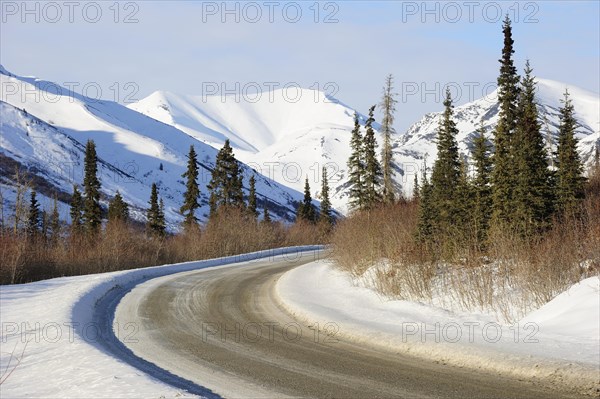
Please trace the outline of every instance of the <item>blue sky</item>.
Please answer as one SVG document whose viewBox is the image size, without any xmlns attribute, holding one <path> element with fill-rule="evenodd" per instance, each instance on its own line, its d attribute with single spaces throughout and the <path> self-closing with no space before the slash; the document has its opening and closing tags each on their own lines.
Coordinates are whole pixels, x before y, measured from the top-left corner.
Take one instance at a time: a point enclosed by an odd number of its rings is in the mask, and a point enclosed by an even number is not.
<svg viewBox="0 0 600 399">
<path fill-rule="evenodd" d="M 8 70 L 21 75 L 33 75 L 61 83 L 74 82 L 93 89 L 86 94 L 94 96 L 99 87 L 103 98 L 123 102 L 144 97 L 157 89 L 190 94 L 202 94 L 211 83 L 233 90 L 267 86 L 272 84 L 324 88 L 343 102 L 364 112 L 379 99 L 384 78 L 389 72 L 395 76 L 399 102 L 396 128 L 402 131 L 426 112 L 441 109 L 441 95 L 430 94 L 422 99 L 423 89 L 442 92 L 444 85 L 451 82 L 462 88 L 459 104 L 481 97 L 484 86 L 495 83 L 502 42 L 500 14 L 508 13 L 514 21 L 515 57 L 519 69 L 530 59 L 536 75 L 600 92 L 600 3 L 595 1 L 487 2 L 371 2 L 359 1 L 313 2 L 229 2 L 223 8 L 223 2 L 146 1 L 134 2 L 79 2 L 71 11 L 60 1 L 51 6 L 43 2 L 30 2 L 24 11 L 21 1 L 1 0 L 0 61 Z"/>
</svg>

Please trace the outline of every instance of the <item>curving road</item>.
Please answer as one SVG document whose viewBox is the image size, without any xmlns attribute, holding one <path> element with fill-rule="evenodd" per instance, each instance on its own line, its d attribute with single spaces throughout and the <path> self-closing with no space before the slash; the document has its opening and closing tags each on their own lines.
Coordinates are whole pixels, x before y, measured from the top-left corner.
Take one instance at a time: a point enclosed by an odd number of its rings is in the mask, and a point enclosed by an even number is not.
<svg viewBox="0 0 600 399">
<path fill-rule="evenodd" d="M 314 326 L 301 325 L 275 303 L 273 287 L 280 275 L 291 268 L 315 260 L 312 252 L 295 259 L 278 258 L 253 262 L 244 266 L 229 266 L 183 273 L 151 280 L 137 287 L 121 301 L 114 317 L 120 327 L 132 322 L 137 328 L 133 334 L 129 324 L 127 336 L 120 335 L 126 345 L 137 355 L 176 375 L 197 383 L 227 397 L 277 398 L 284 397 L 351 398 L 552 398 L 566 397 L 549 388 L 535 386 L 529 383 L 424 361 L 396 353 L 386 352 L 355 344 L 334 333 L 333 328 L 317 332 Z"/>
</svg>

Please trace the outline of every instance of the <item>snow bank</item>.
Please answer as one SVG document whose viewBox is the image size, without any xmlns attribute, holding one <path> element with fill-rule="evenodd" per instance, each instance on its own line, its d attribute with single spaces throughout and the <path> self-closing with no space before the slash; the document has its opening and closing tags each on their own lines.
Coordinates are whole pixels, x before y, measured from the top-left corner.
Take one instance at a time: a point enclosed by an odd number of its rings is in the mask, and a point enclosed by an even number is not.
<svg viewBox="0 0 600 399">
<path fill-rule="evenodd" d="M 591 277 L 574 285 L 537 310 L 524 317 L 521 322 L 535 322 L 544 333 L 564 337 L 564 339 L 587 340 L 587 339 L 598 340 L 600 336 L 600 281 L 598 277 Z M 596 350 L 597 360 L 600 355 Z"/>
<path fill-rule="evenodd" d="M 331 261 L 319 261 L 298 267 L 284 274 L 276 286 L 278 300 L 289 312 L 311 324 L 317 322 L 323 327 L 328 323 L 335 323 L 340 336 L 388 350 L 392 350 L 440 362 L 549 383 L 586 393 L 597 394 L 600 363 L 600 344 L 598 320 L 600 311 L 599 278 L 595 277 L 584 280 L 543 307 L 512 326 L 499 325 L 491 315 L 479 314 L 456 314 L 444 309 L 409 301 L 387 300 L 368 288 L 355 286 L 350 276 L 333 268 Z M 329 325 L 328 331 L 336 330 Z"/>
<path fill-rule="evenodd" d="M 293 256 L 299 252 L 321 250 L 321 246 L 306 246 L 271 250 L 217 259 L 84 276 L 67 277 L 20 285 L 0 286 L 1 342 L 0 365 L 0 397 L 52 397 L 73 398 L 90 397 L 99 398 L 180 397 L 216 396 L 204 388 L 170 374 L 138 358 L 125 348 L 120 340 L 135 336 L 135 326 L 123 325 L 113 330 L 114 309 L 122 297 L 136 285 L 152 278 L 180 272 L 241 262 L 240 266 L 252 260 L 283 256 Z"/>
</svg>

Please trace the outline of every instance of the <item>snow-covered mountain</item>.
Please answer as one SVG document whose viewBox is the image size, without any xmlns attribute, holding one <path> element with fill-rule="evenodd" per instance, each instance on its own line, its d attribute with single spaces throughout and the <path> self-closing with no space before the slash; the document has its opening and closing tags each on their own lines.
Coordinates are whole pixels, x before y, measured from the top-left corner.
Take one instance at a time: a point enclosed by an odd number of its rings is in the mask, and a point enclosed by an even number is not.
<svg viewBox="0 0 600 399">
<path fill-rule="evenodd" d="M 309 178 L 314 198 L 319 199 L 322 167 L 327 167 L 333 206 L 346 213 L 348 200 L 347 161 L 350 152 L 349 143 L 355 110 L 322 92 L 304 89 L 291 96 L 280 89 L 257 96 L 196 96 L 159 92 L 127 107 L 108 101 L 101 101 L 80 96 L 51 82 L 13 75 L 0 67 L 2 91 L 0 101 L 0 181 L 3 201 L 10 202 L 14 195 L 11 178 L 17 165 L 25 166 L 43 196 L 50 197 L 57 193 L 60 201 L 68 202 L 73 183 L 81 183 L 84 144 L 89 139 L 94 139 L 98 147 L 101 177 L 105 203 L 118 189 L 132 206 L 133 217 L 143 221 L 151 184 L 156 181 L 167 206 L 167 216 L 172 228 L 181 220 L 178 210 L 184 189 L 182 177 L 190 144 L 195 145 L 201 165 L 202 214 L 208 214 L 206 187 L 217 150 L 229 138 L 237 156 L 244 164 L 245 182 L 256 170 L 259 205 L 266 201 L 271 212 L 280 218 L 290 220 L 301 197 L 305 177 Z M 435 138 L 441 113 L 441 105 L 440 112 L 428 113 L 404 133 L 393 136 L 396 185 L 410 196 L 415 173 L 420 175 L 424 160 L 431 166 L 436 155 Z M 578 134 L 581 154 L 587 163 L 591 160 L 595 146 L 600 144 L 600 103 L 598 94 L 568 85 L 579 123 Z M 496 92 L 486 97 L 455 108 L 455 116 L 460 131 L 458 139 L 461 152 L 468 157 L 476 127 L 482 122 L 490 133 L 497 122 L 498 112 Z M 558 111 L 566 84 L 538 79 L 538 98 L 541 123 L 556 143 Z M 362 124 L 366 116 L 359 114 Z M 397 112 L 403 114 L 401 103 Z"/>
<path fill-rule="evenodd" d="M 258 99 L 232 95 L 200 96 L 182 95 L 166 92 L 156 92 L 129 107 L 177 128 L 210 145 L 220 147 L 228 137 L 243 161 L 266 173 L 275 180 L 301 191 L 305 176 L 309 177 L 314 194 L 318 199 L 320 183 L 319 173 L 323 165 L 328 168 L 333 206 L 343 212 L 347 211 L 348 191 L 346 163 L 349 156 L 349 142 L 355 110 L 318 91 L 302 90 L 298 100 L 290 101 L 281 90 L 263 93 Z M 427 114 L 402 134 L 395 134 L 393 140 L 396 182 L 406 196 L 411 194 L 415 172 L 420 175 L 425 157 L 430 167 L 437 154 L 435 140 L 441 111 Z M 456 108 L 456 118 L 460 132 L 458 139 L 462 153 L 469 157 L 473 134 L 481 120 L 490 133 L 498 120 L 497 96 L 495 92 L 487 96 Z M 598 95 L 582 89 L 569 86 L 579 123 L 578 136 L 580 140 L 580 149 L 584 160 L 589 161 L 595 145 L 599 142 L 600 105 Z M 549 130 L 552 137 L 556 137 L 558 122 L 558 110 L 566 84 L 540 79 L 538 83 L 538 99 L 541 118 L 544 128 Z M 402 112 L 400 103 L 397 111 Z"/>
<path fill-rule="evenodd" d="M 239 159 L 277 181 L 299 191 L 303 190 L 305 177 L 308 177 L 314 196 L 319 199 L 322 167 L 326 166 L 333 206 L 343 212 L 346 210 L 347 197 L 346 182 L 346 163 L 350 154 L 349 137 L 354 124 L 355 110 L 320 91 L 304 89 L 294 94 L 292 98 L 283 90 L 274 90 L 255 97 L 230 95 L 200 96 L 182 95 L 166 92 L 156 92 L 129 107 L 188 133 L 192 137 L 218 148 L 222 146 L 225 140 L 229 139 Z M 362 122 L 366 119 L 364 115 L 359 115 Z"/>
<path fill-rule="evenodd" d="M 62 204 L 62 216 L 66 219 L 66 206 L 74 183 L 81 184 L 83 179 L 83 158 L 85 143 L 89 138 L 95 141 L 100 162 L 99 169 L 104 204 L 119 190 L 131 206 L 134 219 L 143 220 L 149 197 L 151 183 L 156 182 L 166 207 L 166 216 L 172 230 L 182 218 L 178 211 L 185 188 L 182 174 L 185 170 L 190 144 L 195 146 L 200 165 L 201 209 L 198 216 L 209 214 L 206 185 L 210 179 L 210 170 L 213 166 L 217 150 L 179 130 L 114 102 L 96 100 L 79 95 L 54 83 L 28 77 L 17 76 L 0 67 L 0 83 L 2 90 L 0 101 L 0 179 L 3 201 L 9 205 L 15 196 L 13 176 L 17 166 L 26 169 L 28 176 L 46 200 L 56 193 Z M 259 206 L 267 205 L 273 216 L 287 221 L 294 217 L 297 201 L 302 200 L 302 194 L 253 171 L 248 165 L 242 165 L 246 185 L 251 174 L 256 174 Z"/>
</svg>

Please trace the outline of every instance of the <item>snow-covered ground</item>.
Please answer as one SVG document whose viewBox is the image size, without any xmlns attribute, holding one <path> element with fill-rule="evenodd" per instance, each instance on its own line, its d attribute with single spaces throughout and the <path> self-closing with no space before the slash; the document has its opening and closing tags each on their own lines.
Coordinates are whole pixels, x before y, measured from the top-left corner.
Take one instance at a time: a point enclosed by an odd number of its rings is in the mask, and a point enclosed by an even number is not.
<svg viewBox="0 0 600 399">
<path fill-rule="evenodd" d="M 239 267 L 252 260 L 306 250 L 319 250 L 318 246 L 303 247 L 286 248 L 205 261 L 192 262 L 101 274 L 60 278 L 20 285 L 0 286 L 1 335 L 0 340 L 0 397 L 107 398 L 158 398 L 193 397 L 185 390 L 202 393 L 203 389 L 175 376 L 167 381 L 160 381 L 139 370 L 149 365 L 125 350 L 115 354 L 114 348 L 119 349 L 120 341 L 135 339 L 135 325 L 113 326 L 114 309 L 121 298 L 136 285 L 152 278 L 180 272 L 240 262 Z"/>
<path fill-rule="evenodd" d="M 327 332 L 369 344 L 430 359 L 437 362 L 469 367 L 572 387 L 591 394 L 598 388 L 600 361 L 600 279 L 594 276 L 574 285 L 538 310 L 532 312 L 513 325 L 498 324 L 494 315 L 457 313 L 438 307 L 407 301 L 385 299 L 369 288 L 358 286 L 348 274 L 334 268 L 332 262 L 324 260 L 304 265 L 285 273 L 277 284 L 278 297 L 282 305 L 298 318 L 318 323 Z"/>
</svg>

